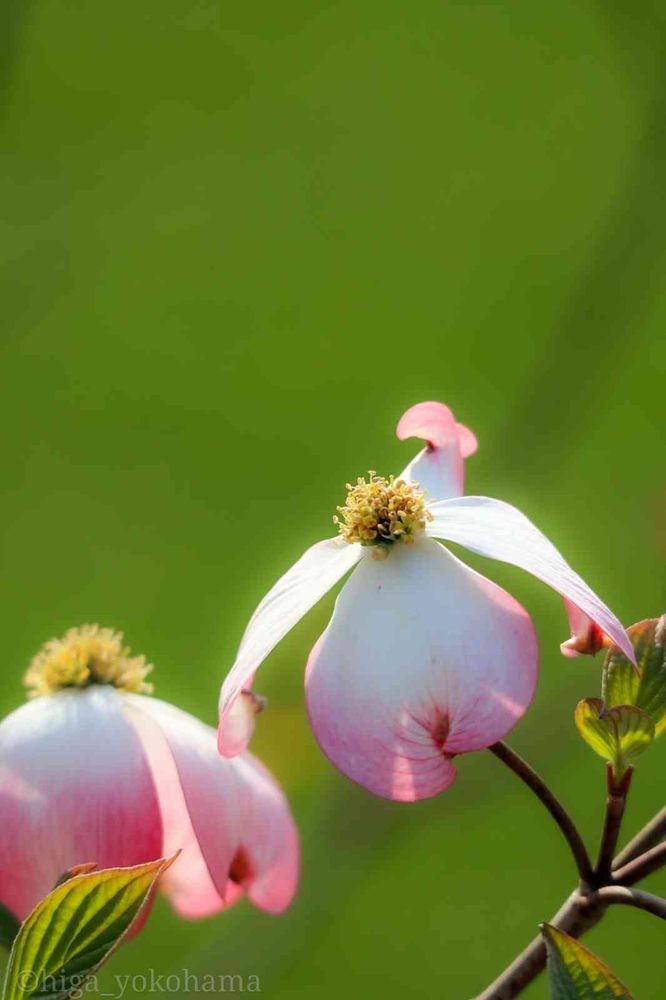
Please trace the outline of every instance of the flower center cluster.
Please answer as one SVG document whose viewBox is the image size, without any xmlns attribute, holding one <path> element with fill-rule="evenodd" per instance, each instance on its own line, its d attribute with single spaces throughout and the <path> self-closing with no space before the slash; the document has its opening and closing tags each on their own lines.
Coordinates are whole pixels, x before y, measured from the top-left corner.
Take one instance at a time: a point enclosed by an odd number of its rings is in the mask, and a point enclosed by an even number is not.
<svg viewBox="0 0 666 1000">
<path fill-rule="evenodd" d="M 400 541 L 413 542 L 415 535 L 423 531 L 427 521 L 432 519 L 425 506 L 424 494 L 417 484 L 409 483 L 391 476 L 387 479 L 370 470 L 367 481 L 363 476 L 358 478 L 355 486 L 347 484 L 348 492 L 345 505 L 337 508 L 339 516 L 333 517 L 341 536 L 348 542 L 369 546 Z"/>
<path fill-rule="evenodd" d="M 28 690 L 28 696 L 32 698 L 52 694 L 64 688 L 86 688 L 94 684 L 111 685 L 121 690 L 142 693 L 152 693 L 152 686 L 144 680 L 152 669 L 143 656 L 131 656 L 130 648 L 123 645 L 123 635 L 110 629 L 103 629 L 96 625 L 85 625 L 80 628 L 70 629 L 63 638 L 50 640 L 34 658 L 24 676 L 24 683 Z"/>
</svg>

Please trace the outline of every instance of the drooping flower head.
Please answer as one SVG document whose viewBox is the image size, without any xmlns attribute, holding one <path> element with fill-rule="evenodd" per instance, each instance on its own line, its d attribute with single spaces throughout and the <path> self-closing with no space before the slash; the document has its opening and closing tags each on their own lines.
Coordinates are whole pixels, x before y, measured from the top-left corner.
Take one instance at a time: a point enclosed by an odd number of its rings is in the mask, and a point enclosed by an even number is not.
<svg viewBox="0 0 666 1000">
<path fill-rule="evenodd" d="M 21 920 L 52 889 L 59 876 L 76 866 L 94 862 L 100 868 L 135 865 L 183 851 L 160 883 L 176 910 L 189 919 L 211 915 L 229 905 L 245 893 L 258 907 L 277 913 L 288 905 L 295 890 L 298 871 L 298 839 L 288 805 L 276 781 L 255 757 L 246 751 L 233 760 L 223 760 L 217 752 L 214 730 L 176 707 L 147 696 L 149 666 L 143 657 L 133 657 L 119 633 L 86 625 L 46 644 L 24 676 L 31 700 L 0 723 L 0 902 Z"/>
<path fill-rule="evenodd" d="M 307 705 L 314 732 L 325 753 L 344 774 L 380 796 L 409 801 L 431 796 L 451 785 L 457 773 L 452 758 L 461 753 L 482 749 L 503 738 L 527 710 L 535 689 L 538 654 L 533 624 L 524 608 L 504 590 L 464 564 L 440 542 L 453 541 L 480 555 L 518 565 L 565 597 L 574 634 L 564 652 L 592 652 L 597 636 L 606 636 L 633 658 L 632 647 L 620 623 L 545 537 L 517 508 L 487 497 L 463 496 L 464 460 L 478 448 L 475 436 L 442 403 L 430 402 L 415 405 L 402 416 L 397 428 L 398 438 L 420 437 L 426 444 L 398 477 L 371 475 L 348 486 L 347 498 L 335 517 L 339 536 L 314 544 L 265 596 L 249 622 L 236 660 L 221 690 L 219 748 L 229 758 L 242 751 L 252 730 L 255 705 L 250 691 L 255 671 L 279 640 L 350 568 L 355 570 L 337 598 L 332 619 L 310 654 L 306 670 Z"/>
</svg>

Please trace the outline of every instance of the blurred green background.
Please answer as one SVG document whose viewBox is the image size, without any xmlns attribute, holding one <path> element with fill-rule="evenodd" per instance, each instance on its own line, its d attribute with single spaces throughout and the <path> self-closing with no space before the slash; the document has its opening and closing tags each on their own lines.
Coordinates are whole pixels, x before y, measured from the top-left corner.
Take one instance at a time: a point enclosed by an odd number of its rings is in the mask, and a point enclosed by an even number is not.
<svg viewBox="0 0 666 1000">
<path fill-rule="evenodd" d="M 401 411 L 418 399 L 443 399 L 479 435 L 481 450 L 468 464 L 468 492 L 496 495 L 517 504 L 539 524 L 627 624 L 665 609 L 666 481 L 664 469 L 666 66 L 664 5 L 636 0 L 434 2 L 288 0 L 284 2 L 5 0 L 0 10 L 2 61 L 2 325 L 0 395 L 3 447 L 1 612 L 4 643 L 2 710 L 21 703 L 21 670 L 43 641 L 77 623 L 94 621 L 124 629 L 129 643 L 156 663 L 156 692 L 214 723 L 218 688 L 256 600 L 308 544 L 332 532 L 331 516 L 348 480 L 369 468 L 396 473 L 415 451 L 392 434 Z M 285 784 L 303 836 L 303 884 L 293 908 L 281 918 L 266 917 L 245 904 L 204 924 L 183 924 L 161 903 L 143 936 L 116 956 L 108 976 L 142 971 L 256 974 L 270 998 L 437 997 L 466 1000 L 483 988 L 557 907 L 574 880 L 569 858 L 545 812 L 489 754 L 465 758 L 456 787 L 435 801 L 406 807 L 374 799 L 339 776 L 319 753 L 306 723 L 302 694 L 304 657 L 330 614 L 332 595 L 271 656 L 256 688 L 271 699 L 253 745 Z M 571 712 L 578 697 L 598 694 L 599 662 L 560 658 L 566 627 L 560 600 L 523 574 L 479 560 L 469 560 L 515 593 L 533 613 L 543 644 L 538 699 L 511 739 L 561 792 L 590 838 L 597 837 L 603 801 L 603 768 L 576 737 Z M 663 926 L 639 911 L 614 911 L 587 941 L 644 1000 L 666 995 Z M 641 765 L 627 819 L 634 828 L 663 804 L 664 741 Z M 543 980 L 524 995 L 532 1000 L 548 995 Z"/>
</svg>

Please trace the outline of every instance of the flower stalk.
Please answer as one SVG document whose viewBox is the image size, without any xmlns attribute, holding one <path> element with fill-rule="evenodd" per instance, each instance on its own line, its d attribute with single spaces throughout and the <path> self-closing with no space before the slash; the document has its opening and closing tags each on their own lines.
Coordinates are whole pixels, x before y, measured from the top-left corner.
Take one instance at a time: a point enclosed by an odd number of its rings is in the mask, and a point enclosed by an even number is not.
<svg viewBox="0 0 666 1000">
<path fill-rule="evenodd" d="M 550 813 L 569 845 L 581 882 L 585 885 L 593 885 L 594 875 L 590 858 L 582 837 L 569 813 L 545 782 L 529 764 L 506 744 L 502 742 L 498 742 L 489 747 L 490 751 L 521 779 L 535 794 Z"/>
<path fill-rule="evenodd" d="M 608 794 L 605 811 L 604 823 L 598 857 L 595 869 L 595 883 L 606 884 L 611 881 L 612 866 L 623 817 L 626 807 L 627 796 L 631 782 L 633 771 L 630 767 L 620 780 L 616 780 L 613 766 L 608 763 L 607 768 Z"/>
</svg>

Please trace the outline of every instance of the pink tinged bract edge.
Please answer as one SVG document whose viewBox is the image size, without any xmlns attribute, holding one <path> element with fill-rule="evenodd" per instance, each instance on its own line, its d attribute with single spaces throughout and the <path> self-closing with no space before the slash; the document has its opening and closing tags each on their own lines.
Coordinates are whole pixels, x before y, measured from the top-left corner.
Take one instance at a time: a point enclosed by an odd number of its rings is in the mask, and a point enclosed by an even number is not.
<svg viewBox="0 0 666 1000">
<path fill-rule="evenodd" d="M 230 703 L 224 715 L 223 727 L 224 749 L 223 756 L 232 757 L 246 749 L 250 742 L 255 728 L 255 718 L 259 711 L 259 700 L 248 687 L 242 689 Z M 247 683 L 251 684 L 254 678 L 250 677 Z M 221 752 L 222 745 L 220 741 L 218 752 Z"/>
<path fill-rule="evenodd" d="M 242 638 L 237 658 L 222 686 L 219 704 L 220 725 L 218 735 L 219 752 L 225 756 L 233 757 L 247 747 L 254 727 L 254 712 L 249 710 L 247 702 L 234 708 L 240 694 L 251 686 L 256 670 L 276 645 L 291 629 L 360 559 L 363 551 L 360 546 L 347 544 L 342 538 L 336 537 L 316 543 L 281 577 L 257 607 Z"/>
<path fill-rule="evenodd" d="M 396 434 L 400 440 L 416 437 L 426 441 L 426 448 L 415 457 L 403 471 L 400 477 L 410 482 L 418 482 L 432 501 L 461 495 L 464 491 L 464 460 L 477 450 L 478 444 L 474 433 L 463 425 L 456 422 L 451 410 L 442 403 L 430 401 L 417 404 L 406 411 L 397 425 Z"/>
<path fill-rule="evenodd" d="M 21 921 L 50 890 L 61 875 L 74 866 L 95 861 L 100 868 L 132 866 L 162 857 L 162 821 L 154 782 L 138 736 L 123 714 L 120 696 L 111 688 L 100 687 L 39 698 L 24 705 L 0 722 L 0 900 Z"/>
<path fill-rule="evenodd" d="M 580 655 L 594 655 L 601 649 L 610 642 L 601 629 L 586 615 L 580 609 L 565 598 L 564 602 L 568 617 L 572 637 L 560 644 L 561 653 L 570 658 L 574 658 Z"/>
<path fill-rule="evenodd" d="M 189 916 L 207 915 L 235 902 L 244 891 L 256 906 L 273 913 L 282 912 L 290 903 L 297 887 L 299 863 L 298 834 L 285 796 L 272 775 L 248 751 L 230 761 L 218 755 L 215 730 L 194 717 L 163 701 L 139 695 L 128 695 L 127 704 L 135 725 L 140 731 L 155 777 L 165 818 L 165 837 L 170 847 L 184 847 L 183 856 L 174 867 L 173 877 L 166 879 L 165 889 L 180 912 Z M 243 884 L 237 884 L 230 876 L 236 866 L 244 870 Z M 197 879 L 195 890 L 190 879 Z"/>
<path fill-rule="evenodd" d="M 149 699 L 139 695 L 127 695 L 124 699 L 124 711 L 140 738 L 155 781 L 164 827 L 164 853 L 181 850 L 181 854 L 161 880 L 161 887 L 180 916 L 193 919 L 210 916 L 220 911 L 229 903 L 224 894 L 229 871 L 233 858 L 237 836 L 234 826 L 235 810 L 228 794 L 221 803 L 207 776 L 202 783 L 202 794 L 209 793 L 211 798 L 210 822 L 220 824 L 209 867 L 193 825 L 173 751 L 164 730 L 165 713 L 145 709 Z M 224 870 L 224 878 L 220 878 L 221 892 L 211 874 L 211 867 L 219 877 Z M 166 725 L 176 729 L 179 720 L 166 718 Z M 185 728 L 185 741 L 189 734 Z"/>
<path fill-rule="evenodd" d="M 279 785 L 270 773 L 254 755 L 247 752 L 231 760 L 244 791 L 242 798 L 242 841 L 253 869 L 253 876 L 247 887 L 248 898 L 257 906 L 270 913 L 279 914 L 289 906 L 297 888 L 300 863 L 300 851 L 298 833 L 287 802 Z"/>
<path fill-rule="evenodd" d="M 412 546 L 396 545 L 384 562 L 365 557 L 339 595 L 331 622 L 311 653 L 306 670 L 307 703 L 313 730 L 324 752 L 340 771 L 373 793 L 393 800 L 410 801 L 431 797 L 449 787 L 457 774 L 448 755 L 481 749 L 503 738 L 525 712 L 535 692 L 538 652 L 533 626 L 527 613 L 508 593 L 466 566 L 434 540 L 422 538 Z"/>
<path fill-rule="evenodd" d="M 551 587 L 599 627 L 622 651 L 635 666 L 636 661 L 632 645 L 622 625 L 610 610 L 568 564 L 554 546 L 525 515 L 507 503 L 486 497 L 467 496 L 438 502 L 427 507 L 434 519 L 426 525 L 426 532 L 433 537 L 458 543 L 475 553 L 520 567 Z"/>
</svg>

